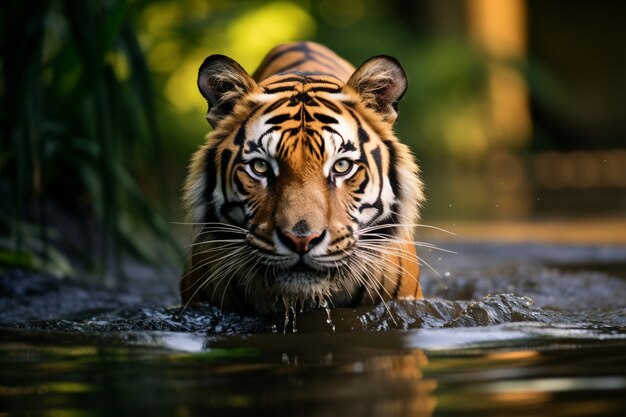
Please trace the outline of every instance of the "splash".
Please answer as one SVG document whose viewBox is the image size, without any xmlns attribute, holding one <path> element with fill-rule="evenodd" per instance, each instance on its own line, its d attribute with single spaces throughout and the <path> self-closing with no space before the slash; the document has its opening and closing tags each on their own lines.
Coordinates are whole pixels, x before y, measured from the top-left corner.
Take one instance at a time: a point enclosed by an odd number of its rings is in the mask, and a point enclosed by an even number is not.
<svg viewBox="0 0 626 417">
<path fill-rule="evenodd" d="M 297 333 L 297 306 L 298 302 L 302 303 L 298 296 L 290 295 L 283 295 L 282 299 L 285 309 L 284 314 L 283 333 L 286 333 L 290 322 L 291 322 L 292 333 Z"/>
<path fill-rule="evenodd" d="M 222 311 L 215 306 L 201 304 L 190 306 L 180 315 L 180 307 L 164 308 L 162 296 L 154 305 L 129 294 L 89 287 L 69 281 L 61 281 L 51 276 L 22 272 L 0 274 L 0 322 L 3 326 L 75 332 L 140 332 L 144 331 L 203 332 L 210 334 L 241 334 L 271 332 L 298 332 L 322 332 L 336 327 L 336 332 L 480 327 L 522 322 L 537 323 L 557 328 L 598 329 L 626 332 L 626 279 L 625 249 L 621 248 L 554 248 L 532 245 L 519 247 L 491 247 L 488 258 L 485 250 L 471 253 L 471 258 L 457 265 L 446 265 L 445 271 L 449 271 L 454 279 L 425 274 L 422 283 L 427 298 L 423 300 L 393 300 L 383 304 L 353 308 L 335 308 L 329 294 L 331 287 L 311 286 L 303 294 L 302 285 L 282 287 L 271 314 L 246 316 Z M 546 266 L 531 262 L 536 255 L 545 258 Z M 177 300 L 164 298 L 174 305 Z M 502 258 L 511 264 L 502 264 Z"/>
<path fill-rule="evenodd" d="M 329 304 L 325 298 L 321 298 L 318 303 L 318 307 L 324 308 L 327 316 L 326 322 L 331 328 L 333 333 L 337 330 L 332 320 L 331 315 Z"/>
<path fill-rule="evenodd" d="M 284 308 L 283 329 L 283 333 L 287 333 L 290 327 L 293 333 L 297 333 L 297 316 L 298 312 L 302 314 L 306 311 L 317 310 L 323 309 L 326 314 L 326 323 L 334 333 L 336 331 L 336 327 L 332 320 L 330 303 L 324 295 L 319 294 L 311 298 L 302 298 L 298 295 L 282 295 L 281 297 Z"/>
</svg>

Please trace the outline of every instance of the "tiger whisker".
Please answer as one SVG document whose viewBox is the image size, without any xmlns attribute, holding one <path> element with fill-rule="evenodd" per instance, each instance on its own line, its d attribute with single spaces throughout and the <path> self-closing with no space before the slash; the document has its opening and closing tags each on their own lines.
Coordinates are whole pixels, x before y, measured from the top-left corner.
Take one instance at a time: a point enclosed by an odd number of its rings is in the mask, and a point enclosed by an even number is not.
<svg viewBox="0 0 626 417">
<path fill-rule="evenodd" d="M 368 280 L 375 282 L 376 278 L 372 273 L 367 267 L 366 265 L 363 265 L 362 260 L 363 256 L 359 261 L 355 263 L 355 265 L 363 274 L 367 276 Z M 384 298 L 380 292 L 379 292 L 375 286 L 374 285 L 374 289 L 377 293 L 381 300 L 384 300 Z M 372 262 L 368 262 L 368 266 L 375 265 L 377 260 L 372 260 Z M 391 298 L 391 296 L 383 285 L 383 289 L 387 295 Z"/>
<path fill-rule="evenodd" d="M 238 254 L 241 252 L 245 251 L 246 247 L 241 247 L 236 249 L 228 253 L 217 259 L 208 257 L 210 258 L 204 260 L 182 276 L 181 280 L 185 279 L 186 277 L 202 268 L 206 267 L 211 264 L 216 262 Z M 194 284 L 198 282 L 197 279 Z"/>
<path fill-rule="evenodd" d="M 225 246 L 207 249 L 206 251 L 199 251 L 194 253 L 190 253 L 185 259 L 185 264 L 189 264 L 193 258 L 199 255 L 207 255 L 200 262 L 196 264 L 192 264 L 193 268 L 185 273 L 180 279 L 179 281 L 181 281 L 189 275 L 204 267 L 211 265 L 215 261 L 217 256 L 223 256 L 219 252 L 221 251 L 226 252 L 227 249 L 231 253 L 236 251 L 238 252 L 246 248 L 239 245 L 235 245 L 228 247 L 228 245 L 223 245 Z"/>
<path fill-rule="evenodd" d="M 197 288 L 184 306 L 179 315 L 182 315 L 188 306 L 190 301 L 196 296 L 198 292 L 202 289 L 211 281 L 215 279 L 216 274 L 220 273 L 220 271 L 223 271 L 223 267 L 231 265 L 228 263 L 218 266 L 217 270 L 209 271 L 202 275 L 199 279 L 195 281 L 194 286 L 198 281 L 204 280 Z M 239 253 L 240 257 L 236 259 L 245 259 L 245 254 L 240 254 Z M 206 279 L 204 278 L 207 274 L 210 275 Z M 193 286 L 189 287 L 193 289 Z"/>
<path fill-rule="evenodd" d="M 458 254 L 457 252 L 443 248 L 431 243 L 401 239 L 396 238 L 392 236 L 388 236 L 377 234 L 366 236 L 374 236 L 380 238 L 371 239 L 369 238 L 365 239 L 361 239 L 361 241 L 388 244 L 400 243 L 401 244 L 411 244 L 415 246 L 424 248 L 431 249 L 453 254 Z"/>
<path fill-rule="evenodd" d="M 361 234 L 376 230 L 398 227 L 415 228 L 413 227 L 422 228 L 427 228 L 437 230 L 454 236 L 458 236 L 455 232 L 436 226 L 424 224 L 414 223 L 384 223 L 386 224 L 381 224 L 370 226 L 365 227 L 355 232 L 355 234 Z"/>
<path fill-rule="evenodd" d="M 238 249 L 236 248 L 242 247 L 242 245 L 235 243 L 229 243 L 231 244 L 226 244 L 194 252 L 192 250 L 186 257 L 184 261 L 189 262 L 194 256 L 202 254 L 208 254 L 213 252 Z"/>
<path fill-rule="evenodd" d="M 256 258 L 256 261 L 253 266 L 249 269 L 247 274 L 246 275 L 242 280 L 242 281 L 244 288 L 244 301 L 248 300 L 247 299 L 247 295 L 251 287 L 253 278 L 257 271 L 260 265 L 261 260 L 258 258 Z"/>
<path fill-rule="evenodd" d="M 248 230 L 242 227 L 226 223 L 214 222 L 171 222 L 171 224 L 180 225 L 203 226 L 219 226 L 228 229 L 237 230 L 243 233 L 248 233 Z"/>
<path fill-rule="evenodd" d="M 189 248 L 201 245 L 206 245 L 214 243 L 244 243 L 247 241 L 244 239 L 217 239 L 213 240 L 205 240 L 198 242 L 185 246 L 185 248 Z"/>
<path fill-rule="evenodd" d="M 388 254 L 393 256 L 397 256 L 410 261 L 417 261 L 421 265 L 425 265 L 431 270 L 440 278 L 442 278 L 441 274 L 437 271 L 426 261 L 422 258 L 416 255 L 409 252 L 397 252 L 399 251 L 388 247 L 382 250 L 378 245 L 369 245 L 361 243 L 359 246 L 366 249 L 377 252 L 382 253 Z"/>
<path fill-rule="evenodd" d="M 376 278 L 370 273 L 365 266 L 361 266 L 360 261 L 358 261 L 354 264 L 363 272 L 365 277 L 366 277 L 368 282 L 362 282 L 371 299 L 374 301 L 369 292 L 368 288 L 368 284 L 371 285 L 372 281 L 376 282 Z M 393 321 L 394 325 L 397 325 L 397 322 L 393 316 L 384 298 L 380 292 L 375 285 L 372 285 L 372 289 L 375 291 L 382 303 L 385 309 Z M 389 297 L 390 295 L 383 286 L 383 288 Z"/>
<path fill-rule="evenodd" d="M 375 302 L 375 298 L 370 291 L 370 284 L 369 282 L 365 282 L 362 277 L 361 274 L 356 274 L 356 271 L 352 270 L 347 270 L 347 271 L 353 278 L 356 283 L 364 287 L 367 293 L 369 298 L 374 302 Z"/>
<path fill-rule="evenodd" d="M 421 284 L 419 280 L 419 274 L 415 275 L 409 271 L 405 267 L 398 265 L 383 257 L 385 267 L 383 268 L 377 263 L 373 263 L 372 267 L 376 268 L 379 272 L 384 273 L 387 271 L 389 271 L 393 273 L 398 274 L 402 272 L 403 275 L 407 275 L 411 277 L 416 283 L 421 290 L 422 288 Z"/>
<path fill-rule="evenodd" d="M 231 275 L 230 279 L 229 279 L 224 287 L 224 290 L 221 298 L 220 305 L 220 309 L 222 309 L 226 293 L 232 280 L 236 277 L 240 270 L 246 265 L 249 260 L 249 258 L 245 258 L 241 263 L 239 267 L 231 273 L 229 270 L 229 272 Z M 219 287 L 219 285 L 223 279 L 223 278 L 216 284 L 215 288 Z"/>
<path fill-rule="evenodd" d="M 384 257 L 382 257 L 385 263 L 390 265 L 390 266 L 395 269 L 390 270 L 395 273 L 402 272 L 410 276 L 415 280 L 419 282 L 418 277 L 414 275 L 404 267 L 400 265 L 398 265 L 392 262 Z M 379 271 L 383 272 L 383 270 L 378 263 L 372 263 L 372 267 L 377 268 Z M 388 254 L 397 257 L 401 257 L 397 254 Z M 360 252 L 360 256 L 364 256 L 364 252 Z M 389 268 L 385 268 L 385 270 L 389 270 Z"/>
</svg>

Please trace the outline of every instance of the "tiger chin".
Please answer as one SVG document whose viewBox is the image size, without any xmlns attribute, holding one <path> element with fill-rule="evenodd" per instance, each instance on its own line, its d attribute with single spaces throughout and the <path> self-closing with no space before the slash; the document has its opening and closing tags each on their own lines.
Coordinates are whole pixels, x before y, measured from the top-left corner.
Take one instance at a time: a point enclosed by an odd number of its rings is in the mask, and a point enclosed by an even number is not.
<svg viewBox="0 0 626 417">
<path fill-rule="evenodd" d="M 303 42 L 280 45 L 271 50 L 252 77 L 234 60 L 222 55 L 210 55 L 200 67 L 197 81 L 200 92 L 208 103 L 207 119 L 213 129 L 202 146 L 193 156 L 184 190 L 184 199 L 193 230 L 190 263 L 181 281 L 182 300 L 185 305 L 205 301 L 226 310 L 244 313 L 269 313 L 293 308 L 308 310 L 318 306 L 353 307 L 399 298 L 422 298 L 413 234 L 424 198 L 418 167 L 408 147 L 399 141 L 392 130 L 397 117 L 397 105 L 407 87 L 406 74 L 397 60 L 387 56 L 374 56 L 356 69 L 329 49 L 316 43 Z"/>
</svg>

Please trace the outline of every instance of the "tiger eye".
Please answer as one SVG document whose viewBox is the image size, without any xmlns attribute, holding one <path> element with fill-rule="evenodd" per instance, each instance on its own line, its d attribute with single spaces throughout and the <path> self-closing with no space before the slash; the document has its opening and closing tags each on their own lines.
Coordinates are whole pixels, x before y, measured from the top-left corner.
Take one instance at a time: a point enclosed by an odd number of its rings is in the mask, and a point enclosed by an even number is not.
<svg viewBox="0 0 626 417">
<path fill-rule="evenodd" d="M 269 167 L 268 163 L 265 160 L 261 159 L 256 159 L 252 161 L 251 166 L 254 172 L 259 175 L 264 175 L 268 173 Z"/>
<path fill-rule="evenodd" d="M 352 166 L 352 162 L 346 159 L 341 159 L 337 161 L 336 161 L 333 166 L 333 171 L 337 174 L 345 174 L 349 171 Z"/>
</svg>

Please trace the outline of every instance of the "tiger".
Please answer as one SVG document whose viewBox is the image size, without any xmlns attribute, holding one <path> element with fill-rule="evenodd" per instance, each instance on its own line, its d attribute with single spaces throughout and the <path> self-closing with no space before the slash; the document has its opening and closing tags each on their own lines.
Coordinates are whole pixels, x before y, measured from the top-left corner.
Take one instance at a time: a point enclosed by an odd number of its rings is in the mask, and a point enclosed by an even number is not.
<svg viewBox="0 0 626 417">
<path fill-rule="evenodd" d="M 184 187 L 183 198 L 193 232 L 189 264 L 179 286 L 184 306 L 204 301 L 223 310 L 249 314 L 274 313 L 291 309 L 310 310 L 324 306 L 353 308 L 401 298 L 423 298 L 413 234 L 425 199 L 419 167 L 411 150 L 394 135 L 394 124 L 398 115 L 398 103 L 407 89 L 407 75 L 397 59 L 385 55 L 373 56 L 357 68 L 323 45 L 311 42 L 279 44 L 267 54 L 256 71 L 250 76 L 235 60 L 223 55 L 210 55 L 199 68 L 197 85 L 208 106 L 206 117 L 212 128 L 203 145 L 193 154 Z"/>
</svg>

